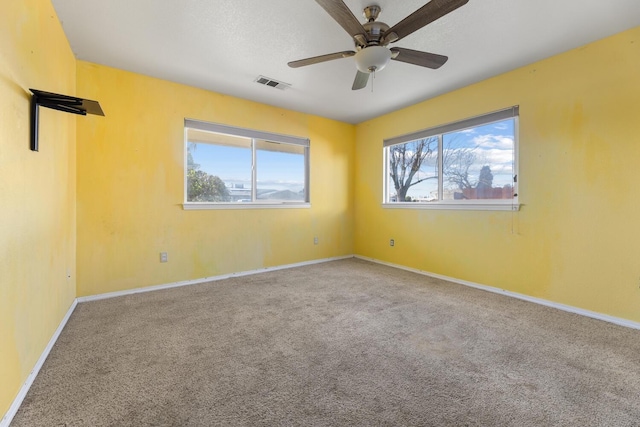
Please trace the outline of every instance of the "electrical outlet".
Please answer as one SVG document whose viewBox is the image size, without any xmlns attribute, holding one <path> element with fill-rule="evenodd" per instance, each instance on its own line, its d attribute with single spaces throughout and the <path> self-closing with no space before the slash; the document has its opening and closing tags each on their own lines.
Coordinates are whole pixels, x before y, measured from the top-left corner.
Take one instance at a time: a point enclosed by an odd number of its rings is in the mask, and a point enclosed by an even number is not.
<svg viewBox="0 0 640 427">
<path fill-rule="evenodd" d="M 318 237 L 314 237 L 314 245 L 318 245 L 319 244 L 319 240 Z"/>
<path fill-rule="evenodd" d="M 168 262 L 168 256 L 167 252 L 161 252 L 160 255 L 160 261 L 161 263 L 165 263 Z"/>
<path fill-rule="evenodd" d="M 394 239 L 390 239 L 390 245 L 392 248 L 395 244 L 395 243 Z"/>
</svg>

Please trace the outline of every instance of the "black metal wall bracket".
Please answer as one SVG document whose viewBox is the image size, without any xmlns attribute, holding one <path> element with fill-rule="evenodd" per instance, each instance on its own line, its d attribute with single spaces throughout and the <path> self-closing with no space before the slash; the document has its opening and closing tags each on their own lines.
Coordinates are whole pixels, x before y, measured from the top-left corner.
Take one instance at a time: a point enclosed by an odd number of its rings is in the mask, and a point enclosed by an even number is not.
<svg viewBox="0 0 640 427">
<path fill-rule="evenodd" d="M 39 107 L 41 106 L 65 112 L 82 115 L 90 114 L 104 116 L 104 114 L 98 102 L 75 97 L 47 92 L 33 89 L 29 89 L 33 94 L 31 102 L 31 141 L 30 148 L 34 151 L 38 151 L 38 145 Z"/>
</svg>

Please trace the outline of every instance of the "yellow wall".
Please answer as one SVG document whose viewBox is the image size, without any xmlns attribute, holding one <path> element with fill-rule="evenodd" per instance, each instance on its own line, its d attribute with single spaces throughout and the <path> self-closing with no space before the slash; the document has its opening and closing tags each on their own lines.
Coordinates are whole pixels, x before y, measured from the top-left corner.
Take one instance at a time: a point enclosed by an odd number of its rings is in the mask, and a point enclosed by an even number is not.
<svg viewBox="0 0 640 427">
<path fill-rule="evenodd" d="M 11 0 L 1 2 L 0 10 L 0 416 L 4 415 L 75 298 L 75 116 L 48 109 L 40 109 L 40 151 L 36 153 L 29 150 L 30 96 L 29 88 L 69 94 L 75 94 L 75 60 L 49 0 Z M 67 278 L 67 269 L 72 277 Z"/>
<path fill-rule="evenodd" d="M 78 296 L 97 294 L 318 259 L 353 254 L 353 168 L 355 129 L 352 125 L 264 105 L 78 60 L 77 91 L 88 98 L 99 100 L 107 117 L 77 123 Z M 184 196 L 184 153 L 183 130 L 185 117 L 264 131 L 311 138 L 311 209 L 273 209 L 185 211 L 181 206 Z M 160 263 L 159 252 L 168 252 L 169 263 Z M 313 236 L 319 236 L 319 245 L 313 245 Z"/>
<path fill-rule="evenodd" d="M 358 125 L 356 130 L 355 211 L 356 221 L 355 252 L 364 256 L 509 290 L 640 322 L 640 194 L 638 190 L 640 179 L 640 27 Z M 405 210 L 381 208 L 382 190 L 382 139 L 500 109 L 520 104 L 519 167 L 521 211 L 516 212 Z M 389 238 L 395 238 L 395 247 L 389 247 Z"/>
</svg>

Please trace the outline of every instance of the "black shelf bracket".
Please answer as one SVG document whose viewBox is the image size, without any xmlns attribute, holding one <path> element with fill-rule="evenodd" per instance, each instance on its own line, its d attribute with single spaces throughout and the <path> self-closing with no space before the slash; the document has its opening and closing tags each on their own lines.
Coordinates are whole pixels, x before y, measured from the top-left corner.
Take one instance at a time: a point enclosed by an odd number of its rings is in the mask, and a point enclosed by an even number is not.
<svg viewBox="0 0 640 427">
<path fill-rule="evenodd" d="M 81 98 L 47 92 L 34 89 L 29 89 L 33 94 L 31 102 L 31 142 L 30 147 L 32 151 L 38 151 L 39 146 L 38 142 L 39 126 L 39 107 L 41 106 L 69 113 L 84 115 L 90 114 L 104 116 L 104 114 L 98 102 Z"/>
</svg>

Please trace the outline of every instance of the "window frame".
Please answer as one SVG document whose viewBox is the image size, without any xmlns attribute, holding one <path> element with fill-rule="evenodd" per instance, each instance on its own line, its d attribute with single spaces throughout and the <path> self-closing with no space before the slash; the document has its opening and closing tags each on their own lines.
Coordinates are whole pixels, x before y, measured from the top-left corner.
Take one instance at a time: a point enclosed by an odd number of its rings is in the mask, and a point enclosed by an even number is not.
<svg viewBox="0 0 640 427">
<path fill-rule="evenodd" d="M 268 132 L 185 118 L 184 123 L 184 131 L 183 146 L 184 154 L 183 189 L 184 193 L 183 200 L 183 210 L 190 210 L 227 209 L 306 208 L 311 207 L 310 198 L 310 139 Z M 188 129 L 203 131 L 231 136 L 251 139 L 251 155 L 252 159 L 251 172 L 252 188 L 251 192 L 252 202 L 200 202 L 188 201 L 188 154 L 187 145 L 189 141 L 188 136 Z M 304 148 L 304 189 L 305 195 L 303 201 L 285 201 L 261 200 L 257 199 L 257 168 L 256 161 L 257 141 L 261 141 L 300 146 Z"/>
<path fill-rule="evenodd" d="M 401 209 L 461 210 L 495 210 L 518 211 L 520 207 L 519 196 L 518 146 L 519 124 L 519 105 L 508 108 L 425 129 L 389 138 L 383 140 L 383 175 L 382 208 Z M 514 119 L 513 164 L 513 184 L 514 198 L 508 199 L 443 200 L 443 135 L 502 121 L 509 119 Z M 438 179 L 438 194 L 439 200 L 425 203 L 407 202 L 389 202 L 389 147 L 430 137 L 438 137 L 437 159 Z"/>
</svg>

